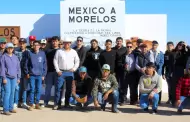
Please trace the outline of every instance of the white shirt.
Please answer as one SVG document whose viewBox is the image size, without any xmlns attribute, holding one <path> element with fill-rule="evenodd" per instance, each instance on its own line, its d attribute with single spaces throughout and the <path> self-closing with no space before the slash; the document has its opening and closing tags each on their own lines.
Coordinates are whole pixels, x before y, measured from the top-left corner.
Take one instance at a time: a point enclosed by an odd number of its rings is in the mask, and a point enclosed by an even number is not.
<svg viewBox="0 0 190 122">
<path fill-rule="evenodd" d="M 54 58 L 54 65 L 56 72 L 61 72 L 61 70 L 68 70 L 73 69 L 75 72 L 79 66 L 79 62 L 80 62 L 78 55 L 76 51 L 72 49 L 69 51 L 65 51 L 64 49 L 60 49 L 58 50 L 57 50 L 55 55 Z"/>
</svg>

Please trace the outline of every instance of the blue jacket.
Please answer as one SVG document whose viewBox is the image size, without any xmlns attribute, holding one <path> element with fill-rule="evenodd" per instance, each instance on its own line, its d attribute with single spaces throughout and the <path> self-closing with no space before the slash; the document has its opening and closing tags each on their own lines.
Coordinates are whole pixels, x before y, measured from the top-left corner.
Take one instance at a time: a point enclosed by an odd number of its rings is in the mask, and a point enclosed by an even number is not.
<svg viewBox="0 0 190 122">
<path fill-rule="evenodd" d="M 2 76 L 4 80 L 5 79 L 7 78 L 5 77 L 11 78 L 15 78 L 20 79 L 21 75 L 20 68 L 20 63 L 16 55 L 14 54 L 11 56 L 10 56 L 6 53 L 1 56 L 0 67 L 1 71 L 0 72 L 0 76 Z"/>
<path fill-rule="evenodd" d="M 45 77 L 47 73 L 47 64 L 46 57 L 44 51 L 40 51 L 37 53 L 36 53 L 33 51 L 26 51 L 23 58 L 25 59 L 23 59 L 24 63 L 24 74 L 26 75 L 28 74 L 36 76 L 43 76 Z"/>
</svg>

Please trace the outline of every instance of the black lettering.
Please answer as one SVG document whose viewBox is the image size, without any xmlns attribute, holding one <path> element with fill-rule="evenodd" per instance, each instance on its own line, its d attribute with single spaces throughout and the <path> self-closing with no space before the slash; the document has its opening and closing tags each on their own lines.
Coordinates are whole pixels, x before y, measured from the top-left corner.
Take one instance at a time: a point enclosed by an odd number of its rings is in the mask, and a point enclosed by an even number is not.
<svg viewBox="0 0 190 122">
<path fill-rule="evenodd" d="M 83 11 L 84 10 L 83 14 L 88 14 L 87 9 L 89 8 L 85 7 L 87 8 L 83 7 Z"/>
<path fill-rule="evenodd" d="M 69 23 L 75 23 L 75 17 L 74 16 L 70 17 L 72 16 L 69 16 Z"/>
<path fill-rule="evenodd" d="M 76 20 L 78 23 L 82 22 L 82 17 L 80 16 L 79 15 L 76 19 Z"/>
<path fill-rule="evenodd" d="M 72 10 L 69 6 L 69 14 L 75 14 L 75 9 L 73 7 Z"/>
<path fill-rule="evenodd" d="M 98 23 L 102 23 L 103 22 L 99 20 L 99 16 L 97 16 L 97 21 Z"/>
<path fill-rule="evenodd" d="M 116 16 L 111 16 L 111 22 L 116 22 Z"/>
<path fill-rule="evenodd" d="M 10 29 L 6 28 L 4 30 L 4 36 L 9 36 L 9 30 Z"/>
<path fill-rule="evenodd" d="M 87 20 L 87 23 L 89 23 L 89 16 L 84 16 L 84 24 Z"/>
<path fill-rule="evenodd" d="M 111 11 L 111 15 L 112 13 L 116 14 L 115 9 L 116 8 L 112 7 Z"/>
<path fill-rule="evenodd" d="M 96 16 L 91 16 L 91 23 L 96 23 Z"/>
<path fill-rule="evenodd" d="M 105 10 L 103 7 L 100 7 L 99 9 L 99 13 L 102 14 L 104 14 Z"/>
<path fill-rule="evenodd" d="M 76 14 L 81 14 L 81 7 L 76 7 Z"/>
<path fill-rule="evenodd" d="M 105 23 L 106 21 L 106 23 L 110 21 L 108 20 L 111 19 L 107 16 L 106 15 L 103 19 Z"/>
<path fill-rule="evenodd" d="M 11 31 L 10 35 L 12 36 L 15 35 L 14 28 L 11 28 L 10 31 Z"/>
<path fill-rule="evenodd" d="M 97 11 L 94 10 L 95 8 L 97 10 L 97 7 L 94 7 L 92 10 L 93 15 L 94 14 L 97 14 Z"/>
</svg>

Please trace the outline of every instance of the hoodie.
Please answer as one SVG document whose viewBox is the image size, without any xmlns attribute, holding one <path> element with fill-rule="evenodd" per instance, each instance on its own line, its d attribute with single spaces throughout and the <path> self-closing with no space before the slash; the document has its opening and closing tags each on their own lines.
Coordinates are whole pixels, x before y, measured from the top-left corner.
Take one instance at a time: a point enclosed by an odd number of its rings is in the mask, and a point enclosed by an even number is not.
<svg viewBox="0 0 190 122">
<path fill-rule="evenodd" d="M 10 56 L 6 53 L 2 55 L 0 65 L 1 73 L 0 71 L 0 76 L 2 76 L 4 80 L 5 79 L 7 78 L 5 77 L 12 78 L 20 79 L 21 75 L 20 68 L 20 63 L 17 56 L 14 54 L 11 56 Z"/>
<path fill-rule="evenodd" d="M 141 95 L 142 94 L 149 94 L 154 91 L 153 90 L 153 89 L 157 89 L 157 93 L 159 93 L 162 89 L 162 79 L 160 75 L 159 76 L 155 70 L 153 77 L 152 75 L 152 77 L 145 75 L 141 76 L 139 83 L 139 87 Z"/>
</svg>

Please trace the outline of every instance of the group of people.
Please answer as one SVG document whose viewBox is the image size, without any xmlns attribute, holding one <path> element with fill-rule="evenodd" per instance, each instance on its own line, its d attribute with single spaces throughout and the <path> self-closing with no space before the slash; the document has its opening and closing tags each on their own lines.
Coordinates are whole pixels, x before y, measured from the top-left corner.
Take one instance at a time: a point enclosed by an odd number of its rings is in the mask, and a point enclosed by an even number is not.
<svg viewBox="0 0 190 122">
<path fill-rule="evenodd" d="M 123 46 L 124 41 L 122 37 L 118 37 L 116 40 L 116 46 L 112 48 L 112 40 L 109 39 L 105 41 L 105 50 L 103 50 L 98 46 L 98 42 L 95 38 L 90 41 L 91 47 L 88 51 L 83 44 L 83 38 L 79 36 L 76 41 L 76 46 L 71 47 L 73 40 L 69 38 L 62 40 L 57 36 L 53 36 L 49 42 L 45 39 L 37 40 L 35 36 L 29 36 L 29 46 L 27 46 L 27 40 L 24 38 L 19 38 L 16 36 L 11 36 L 11 42 L 7 42 L 6 38 L 0 38 L 0 104 L 3 108 L 3 114 L 10 115 L 17 112 L 15 108 L 21 107 L 30 111 L 33 109 L 41 109 L 48 106 L 50 99 L 52 86 L 55 86 L 53 110 L 62 109 L 62 98 L 64 95 L 64 108 L 72 108 L 72 105 L 76 105 L 77 108 L 86 108 L 89 104 L 94 103 L 95 108 L 98 108 L 104 111 L 108 102 L 112 105 L 111 110 L 115 113 L 119 113 L 117 106 L 124 106 L 127 102 L 128 87 L 130 90 L 130 105 L 135 105 L 139 103 L 140 107 L 147 113 L 149 110 L 149 105 L 152 104 L 152 112 L 153 114 L 157 113 L 157 108 L 161 101 L 162 87 L 162 80 L 165 79 L 168 84 L 168 100 L 166 103 L 174 106 L 177 104 L 179 114 L 190 102 L 190 59 L 189 54 L 190 50 L 188 46 L 182 41 L 177 44 L 175 49 L 173 42 L 168 42 L 165 54 L 158 49 L 159 44 L 158 41 L 152 41 L 152 47 L 149 51 L 147 46 L 142 39 L 137 39 L 137 46 L 134 50 L 132 41 L 127 41 L 125 46 Z M 42 85 L 45 87 L 44 103 L 40 105 Z M 50 43 L 50 47 L 48 47 L 46 43 Z"/>
</svg>

